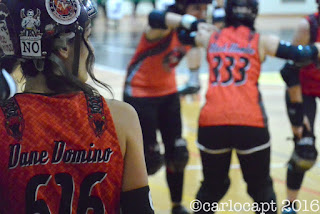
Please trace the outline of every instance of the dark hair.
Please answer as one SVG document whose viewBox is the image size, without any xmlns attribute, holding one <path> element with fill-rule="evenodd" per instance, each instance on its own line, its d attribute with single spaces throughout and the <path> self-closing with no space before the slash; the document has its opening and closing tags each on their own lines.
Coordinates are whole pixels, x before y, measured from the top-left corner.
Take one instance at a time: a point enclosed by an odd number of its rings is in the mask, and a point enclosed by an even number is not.
<svg viewBox="0 0 320 214">
<path fill-rule="evenodd" d="M 60 65 L 47 58 L 44 61 L 44 67 L 43 71 L 39 71 L 36 67 L 33 60 L 26 60 L 21 63 L 22 72 L 25 77 L 29 76 L 33 77 L 39 74 L 39 72 L 43 72 L 46 80 L 46 84 L 48 88 L 56 93 L 64 93 L 82 91 L 87 94 L 92 95 L 99 94 L 98 90 L 86 83 L 81 82 L 76 76 L 72 75 L 72 71 L 64 72 Z M 82 38 L 89 52 L 88 58 L 86 60 L 86 65 L 87 71 L 89 75 L 95 84 L 101 87 L 106 89 L 113 97 L 113 94 L 109 85 L 97 79 L 94 74 L 93 70 L 93 66 L 95 59 L 93 52 L 88 44 L 82 36 Z"/>
<path fill-rule="evenodd" d="M 253 31 L 257 31 L 256 30 L 254 26 L 254 20 L 249 20 L 251 21 L 247 20 L 246 21 L 244 20 L 238 20 L 231 16 L 226 15 L 225 20 L 225 26 L 228 27 L 232 26 L 237 28 L 237 27 L 241 26 L 245 26 L 249 28 Z"/>
</svg>

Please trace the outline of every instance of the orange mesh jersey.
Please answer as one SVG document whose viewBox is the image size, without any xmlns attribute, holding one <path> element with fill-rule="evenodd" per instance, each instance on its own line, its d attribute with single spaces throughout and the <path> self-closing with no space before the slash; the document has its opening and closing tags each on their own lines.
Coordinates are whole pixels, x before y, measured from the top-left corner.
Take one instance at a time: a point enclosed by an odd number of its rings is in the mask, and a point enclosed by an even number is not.
<svg viewBox="0 0 320 214">
<path fill-rule="evenodd" d="M 209 84 L 206 96 L 206 102 L 201 111 L 199 121 L 200 126 L 210 126 L 233 125 L 245 126 L 262 127 L 266 127 L 266 118 L 263 109 L 260 94 L 257 87 L 261 64 L 259 56 L 258 46 L 259 40 L 259 34 L 253 32 L 247 27 L 241 26 L 237 28 L 231 27 L 223 29 L 220 33 L 215 33 L 211 36 L 207 52 L 207 59 L 209 63 Z"/>
<path fill-rule="evenodd" d="M 134 55 L 128 67 L 124 91 L 126 95 L 134 97 L 156 97 L 168 95 L 177 92 L 175 73 L 175 68 L 187 51 L 187 48 L 180 43 L 176 32 L 172 31 L 168 36 L 156 42 L 149 42 L 146 38 L 144 33 Z"/>
<path fill-rule="evenodd" d="M 320 70 L 317 66 L 319 65 L 314 64 L 310 64 L 310 65 L 303 67 L 300 71 L 300 80 L 302 88 L 303 93 L 307 95 L 320 97 Z M 319 13 L 314 13 L 316 14 L 311 15 L 306 18 L 308 21 L 310 25 L 310 37 L 311 43 L 316 42 L 320 42 L 320 30 L 318 22 L 319 18 Z"/>
<path fill-rule="evenodd" d="M 87 97 L 82 93 L 75 93 L 67 95 L 47 96 L 33 94 L 18 94 L 5 103 L 1 103 L 0 118 L 0 153 L 0 213 L 6 214 L 13 213 L 33 213 L 71 214 L 80 213 L 103 213 L 114 214 L 119 213 L 120 194 L 122 185 L 123 159 L 112 118 L 108 107 L 104 99 L 100 97 Z"/>
</svg>

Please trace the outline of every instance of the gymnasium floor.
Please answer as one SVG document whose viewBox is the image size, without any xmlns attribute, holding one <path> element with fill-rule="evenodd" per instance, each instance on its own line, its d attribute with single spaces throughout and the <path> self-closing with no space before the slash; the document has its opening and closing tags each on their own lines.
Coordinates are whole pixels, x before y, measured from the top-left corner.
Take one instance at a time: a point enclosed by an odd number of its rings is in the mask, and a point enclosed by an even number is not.
<svg viewBox="0 0 320 214">
<path fill-rule="evenodd" d="M 121 99 L 122 89 L 126 67 L 139 41 L 141 34 L 146 23 L 146 17 L 139 17 L 134 20 L 130 17 L 124 17 L 121 21 L 118 29 L 113 28 L 112 22 L 109 26 L 101 16 L 95 23 L 92 41 L 95 47 L 96 55 L 97 56 L 95 69 L 98 77 L 112 86 L 114 93 L 116 99 Z M 263 72 L 260 82 L 260 88 L 269 118 L 269 128 L 271 136 L 272 150 L 272 155 L 271 172 L 274 182 L 274 186 L 277 194 L 279 207 L 284 204 L 285 194 L 285 186 L 286 164 L 291 154 L 293 147 L 293 143 L 286 138 L 291 137 L 290 128 L 285 109 L 284 96 L 284 85 L 277 72 L 283 63 L 281 60 L 267 59 L 263 66 Z M 204 62 L 201 71 L 202 90 L 198 97 L 192 97 L 188 96 L 182 99 L 183 134 L 187 139 L 191 157 L 185 175 L 185 182 L 183 198 L 183 204 L 189 208 L 189 204 L 193 200 L 198 189 L 202 178 L 199 152 L 195 145 L 197 130 L 197 121 L 200 108 L 204 101 L 204 94 L 206 89 L 207 77 L 206 66 Z M 308 172 L 304 180 L 303 186 L 299 198 L 302 203 L 302 210 L 298 214 L 320 213 L 320 162 L 318 162 L 314 168 Z M 279 35 L 284 39 L 291 40 L 292 35 L 299 17 L 259 17 L 256 25 L 258 30 L 263 33 L 273 33 Z M 159 214 L 170 214 L 170 205 L 169 194 L 165 178 L 165 172 L 163 169 L 155 175 L 149 178 L 155 210 Z M 240 202 L 242 204 L 247 202 L 252 203 L 252 201 L 246 193 L 246 186 L 242 178 L 241 172 L 236 156 L 233 156 L 232 165 L 230 170 L 231 186 L 228 192 L 225 196 L 222 201 L 232 203 Z M 185 70 L 185 62 L 182 62 L 178 68 L 177 80 L 179 84 L 183 84 L 187 77 Z M 316 135 L 319 135 L 319 123 L 320 119 L 317 115 L 316 124 Z M 237 211 L 220 211 L 225 214 L 234 213 Z M 313 208 L 316 212 L 310 212 L 312 203 L 315 204 Z M 317 146 L 319 152 L 320 150 L 320 143 L 317 139 Z M 105 96 L 110 97 L 105 91 L 101 91 Z M 239 213 L 254 213 L 252 212 L 240 211 Z"/>
</svg>

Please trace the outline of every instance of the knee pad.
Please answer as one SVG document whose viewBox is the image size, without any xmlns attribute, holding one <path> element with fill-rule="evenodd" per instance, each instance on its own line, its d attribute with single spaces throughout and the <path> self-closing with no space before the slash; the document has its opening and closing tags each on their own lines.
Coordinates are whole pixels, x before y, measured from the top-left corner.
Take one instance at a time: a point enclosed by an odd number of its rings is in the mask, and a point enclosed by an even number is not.
<svg viewBox="0 0 320 214">
<path fill-rule="evenodd" d="M 290 87 L 300 84 L 299 75 L 299 70 L 301 69 L 294 64 L 286 63 L 282 69 L 281 69 L 280 73 L 287 86 Z"/>
<path fill-rule="evenodd" d="M 182 172 L 186 166 L 188 162 L 189 158 L 189 153 L 187 147 L 187 143 L 185 139 L 181 138 L 175 140 L 174 148 L 173 149 L 172 154 L 168 154 L 167 167 L 171 170 L 175 172 Z"/>
<path fill-rule="evenodd" d="M 196 198 L 202 202 L 202 203 L 209 202 L 210 204 L 215 202 L 219 202 L 227 192 L 230 186 L 230 180 L 231 179 L 227 178 L 220 184 L 215 184 L 211 183 L 212 181 L 205 182 L 207 181 L 202 182 L 202 184 L 197 194 Z"/>
<path fill-rule="evenodd" d="M 146 148 L 145 149 L 145 158 L 148 175 L 152 175 L 156 173 L 164 164 L 164 158 L 163 154 L 160 153 L 160 147 L 158 143 L 156 145 L 150 146 Z"/>
<path fill-rule="evenodd" d="M 298 172 L 304 172 L 310 169 L 316 162 L 318 153 L 316 148 L 315 147 L 315 137 L 311 135 L 303 137 L 299 140 L 295 140 L 295 148 L 290 160 L 288 166 L 291 171 Z"/>
</svg>

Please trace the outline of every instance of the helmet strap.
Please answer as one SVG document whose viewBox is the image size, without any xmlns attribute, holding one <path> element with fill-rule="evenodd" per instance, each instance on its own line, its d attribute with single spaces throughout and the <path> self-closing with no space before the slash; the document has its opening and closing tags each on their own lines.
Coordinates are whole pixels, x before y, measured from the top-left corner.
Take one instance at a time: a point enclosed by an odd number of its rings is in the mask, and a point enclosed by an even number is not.
<svg viewBox="0 0 320 214">
<path fill-rule="evenodd" d="M 45 63 L 43 59 L 35 59 L 37 60 L 33 60 L 34 65 L 37 70 L 41 72 L 45 69 L 44 68 Z"/>
<path fill-rule="evenodd" d="M 78 26 L 76 29 L 75 33 L 74 50 L 74 51 L 73 68 L 72 74 L 77 77 L 78 75 L 79 70 L 80 54 L 81 39 L 82 39 L 83 28 L 79 25 Z"/>
<path fill-rule="evenodd" d="M 56 55 L 56 54 L 53 53 L 47 58 L 51 61 L 57 65 L 61 68 L 61 73 L 62 71 L 63 75 L 70 75 L 65 66 L 64 63 L 61 58 Z"/>
</svg>

